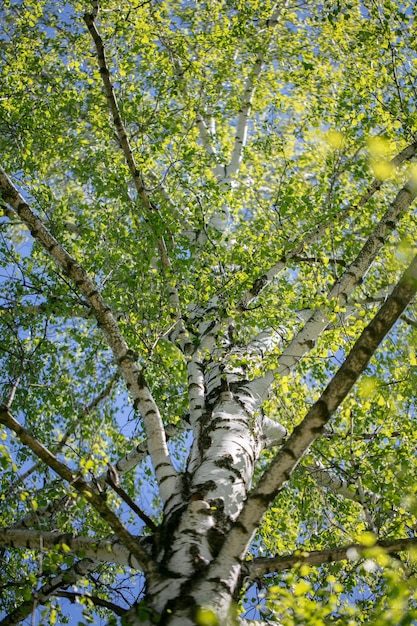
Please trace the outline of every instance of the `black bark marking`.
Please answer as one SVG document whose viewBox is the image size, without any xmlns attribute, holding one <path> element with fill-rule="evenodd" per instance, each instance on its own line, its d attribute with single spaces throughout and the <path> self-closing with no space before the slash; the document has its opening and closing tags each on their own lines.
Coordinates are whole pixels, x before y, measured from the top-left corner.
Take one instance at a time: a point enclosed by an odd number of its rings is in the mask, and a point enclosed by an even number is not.
<svg viewBox="0 0 417 626">
<path fill-rule="evenodd" d="M 193 383 L 189 383 L 189 390 L 191 391 L 193 389 L 200 389 L 200 384 L 192 382 Z"/>
<path fill-rule="evenodd" d="M 171 467 L 170 463 L 166 462 L 161 462 L 155 466 L 155 471 L 157 471 L 162 468 L 165 467 Z"/>
<path fill-rule="evenodd" d="M 320 416 L 323 421 L 323 423 L 328 421 L 330 419 L 331 415 L 328 408 L 327 402 L 321 399 L 319 399 L 316 404 L 316 407 L 318 412 Z"/>
<path fill-rule="evenodd" d="M 213 557 L 217 556 L 224 543 L 226 535 L 223 531 L 216 527 L 208 529 L 207 535 L 207 539 L 211 553 L 212 553 Z"/>
<path fill-rule="evenodd" d="M 147 387 L 146 382 L 144 376 L 142 372 L 139 372 L 137 379 L 138 384 L 141 388 L 145 388 Z"/>
<path fill-rule="evenodd" d="M 248 529 L 246 527 L 241 521 L 237 520 L 233 525 L 234 528 L 238 528 L 243 534 L 248 535 L 249 533 Z M 263 501 L 264 500 L 263 496 L 262 499 L 260 496 L 256 496 L 256 499 Z"/>
<path fill-rule="evenodd" d="M 172 619 L 172 615 L 180 610 L 189 609 L 190 615 L 197 616 L 197 610 L 198 608 L 195 599 L 188 593 L 190 586 L 188 581 L 181 585 L 180 593 L 178 597 L 169 601 L 166 605 L 157 623 L 160 626 L 164 626 Z"/>
<path fill-rule="evenodd" d="M 298 460 L 298 456 L 296 455 L 292 449 L 293 448 L 288 447 L 285 451 L 285 452 L 291 459 L 295 461 Z"/>
<path fill-rule="evenodd" d="M 255 296 L 259 294 L 262 289 L 268 284 L 268 279 L 266 275 L 262 275 L 262 276 L 255 280 L 255 281 L 251 290 L 250 291 L 251 295 Z"/>
<path fill-rule="evenodd" d="M 226 590 L 229 595 L 233 594 L 232 593 L 232 588 L 228 585 L 226 581 L 217 577 L 212 577 L 214 578 L 209 578 L 208 581 L 216 584 L 216 586 L 219 586 Z"/>
<path fill-rule="evenodd" d="M 171 476 L 169 475 L 165 475 L 167 476 L 164 476 L 159 479 L 159 483 L 161 484 L 167 480 L 171 478 Z"/>
<path fill-rule="evenodd" d="M 236 469 L 234 465 L 234 458 L 230 455 L 226 455 L 221 458 L 214 461 L 214 464 L 221 469 L 225 469 L 235 475 L 229 478 L 235 483 L 235 476 L 242 479 L 242 472 Z"/>
<path fill-rule="evenodd" d="M 204 495 L 211 491 L 213 491 L 217 488 L 217 484 L 214 480 L 209 480 L 202 484 L 196 485 L 193 487 L 200 493 Z"/>
<path fill-rule="evenodd" d="M 128 351 L 123 355 L 120 357 L 119 357 L 118 361 L 117 361 L 119 365 L 126 361 L 131 361 L 132 359 L 132 358 Z"/>
</svg>

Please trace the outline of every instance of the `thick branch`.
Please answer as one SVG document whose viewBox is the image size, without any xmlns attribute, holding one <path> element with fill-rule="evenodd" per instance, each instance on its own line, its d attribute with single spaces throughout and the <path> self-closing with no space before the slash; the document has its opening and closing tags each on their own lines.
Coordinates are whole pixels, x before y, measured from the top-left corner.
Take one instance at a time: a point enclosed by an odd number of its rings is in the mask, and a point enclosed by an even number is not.
<svg viewBox="0 0 417 626">
<path fill-rule="evenodd" d="M 63 550 L 75 556 L 80 552 L 88 559 L 107 563 L 114 563 L 130 567 L 138 571 L 143 571 L 143 559 L 139 560 L 117 537 L 113 537 L 99 540 L 95 538 L 75 535 L 24 529 L 0 528 L 0 547 L 27 548 L 33 550 Z M 137 546 L 139 538 L 134 538 Z M 145 559 L 150 560 L 149 554 Z"/>
<path fill-rule="evenodd" d="M 292 554 L 272 557 L 258 557 L 245 563 L 245 571 L 251 579 L 255 579 L 270 573 L 274 573 L 290 569 L 299 564 L 304 563 L 318 566 L 327 563 L 335 562 L 343 560 L 359 558 L 369 547 L 362 544 L 350 544 L 350 545 L 334 548 L 309 552 L 300 550 Z M 403 551 L 407 551 L 417 546 L 417 538 L 401 538 L 403 539 L 383 540 L 379 541 L 372 547 L 381 548 L 387 553 L 390 554 Z"/>
<path fill-rule="evenodd" d="M 212 143 L 213 138 L 209 132 L 207 124 L 201 114 L 197 112 L 196 117 L 196 125 L 198 130 L 205 150 L 207 155 L 212 156 L 216 155 L 217 152 L 215 148 Z"/>
</svg>

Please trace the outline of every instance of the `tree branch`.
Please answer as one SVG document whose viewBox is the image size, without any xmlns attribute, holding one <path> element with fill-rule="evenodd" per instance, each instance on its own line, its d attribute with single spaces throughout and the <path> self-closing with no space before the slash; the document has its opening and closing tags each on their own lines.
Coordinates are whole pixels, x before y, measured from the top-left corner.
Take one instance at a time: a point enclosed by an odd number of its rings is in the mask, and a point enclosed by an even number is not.
<svg viewBox="0 0 417 626">
<path fill-rule="evenodd" d="M 311 408 L 303 420 L 295 429 L 262 476 L 243 508 L 235 525 L 231 530 L 217 558 L 213 563 L 210 576 L 234 576 L 231 572 L 235 570 L 236 560 L 243 560 L 245 552 L 264 514 L 289 478 L 297 465 L 310 446 L 322 433 L 324 428 L 337 408 L 345 398 L 369 362 L 381 342 L 416 294 L 417 288 L 417 255 L 404 273 L 394 290 L 355 343 L 346 359 L 315 404 Z"/>
<path fill-rule="evenodd" d="M 124 544 L 136 558 L 140 562 L 143 564 L 147 562 L 148 556 L 138 545 L 135 539 L 129 532 L 111 509 L 107 505 L 100 495 L 94 492 L 89 484 L 78 475 L 72 472 L 65 464 L 61 462 L 53 455 L 36 439 L 13 418 L 7 407 L 0 406 L 0 422 L 15 432 L 22 443 L 27 446 L 44 462 L 52 469 L 93 506 L 99 514 L 110 526 Z"/>
<path fill-rule="evenodd" d="M 69 438 L 75 431 L 77 427 L 102 401 L 109 396 L 120 376 L 119 371 L 116 371 L 105 388 L 86 406 L 82 409 L 77 417 L 66 431 L 57 445 L 53 448 L 52 453 L 55 455 L 59 453 L 64 447 Z M 40 463 L 36 463 L 22 474 L 20 474 L 18 478 L 4 493 L 6 497 L 13 493 L 18 484 L 27 478 L 40 467 Z"/>
<path fill-rule="evenodd" d="M 57 513 L 65 509 L 68 504 L 73 498 L 69 495 L 65 495 L 65 496 L 55 499 L 49 502 L 35 511 L 33 510 L 17 521 L 10 528 L 29 528 L 30 526 L 39 524 L 40 520 L 44 520 L 53 517 Z"/>
<path fill-rule="evenodd" d="M 214 172 L 219 184 L 224 184 L 230 181 L 231 176 L 238 172 L 243 156 L 243 151 L 247 142 L 248 128 L 253 100 L 256 90 L 256 84 L 264 67 L 266 54 L 263 52 L 258 52 L 255 59 L 252 70 L 247 77 L 244 87 L 241 105 L 236 123 L 236 132 L 234 144 L 230 160 L 228 166 L 217 165 Z M 267 20 L 266 27 L 269 32 L 269 42 L 265 45 L 267 52 L 273 40 L 272 33 L 279 22 L 279 18 L 283 8 L 287 6 L 289 2 L 285 1 L 274 6 L 271 18 Z"/>
<path fill-rule="evenodd" d="M 417 186 L 411 179 L 398 193 L 379 223 L 368 238 L 355 260 L 350 264 L 328 293 L 327 300 L 346 304 L 350 294 L 360 282 L 385 243 L 388 236 L 395 228 L 402 214 L 411 204 L 417 196 Z M 316 309 L 306 322 L 304 326 L 282 352 L 278 359 L 278 367 L 274 370 L 269 371 L 264 378 L 253 381 L 250 385 L 265 400 L 270 387 L 276 375 L 284 376 L 289 373 L 305 354 L 313 348 L 318 337 L 329 324 L 328 307 L 321 307 Z"/>
<path fill-rule="evenodd" d="M 377 502 L 380 497 L 379 495 L 368 490 L 360 490 L 351 483 L 337 475 L 332 471 L 326 468 L 321 463 L 317 462 L 313 465 L 310 464 L 306 466 L 306 469 L 312 478 L 321 485 L 328 488 L 336 494 L 341 495 L 346 498 L 359 503 L 362 503 L 364 497 L 373 503 Z"/>
<path fill-rule="evenodd" d="M 111 487 L 122 499 L 140 518 L 148 527 L 152 532 L 156 532 L 157 528 L 155 524 L 136 504 L 124 490 L 120 487 L 119 482 L 119 477 L 113 465 L 109 465 L 109 469 L 107 473 L 107 482 Z"/>
<path fill-rule="evenodd" d="M 306 563 L 309 565 L 320 565 L 328 563 L 351 559 L 357 559 L 371 548 L 362 544 L 350 544 L 341 547 L 315 551 L 311 551 L 298 550 L 293 554 L 271 557 L 258 557 L 246 562 L 244 566 L 245 573 L 252 579 L 255 579 L 265 575 L 290 569 L 301 563 Z M 378 541 L 372 547 L 377 548 L 381 548 L 388 554 L 399 552 L 406 551 L 417 546 L 417 538 L 401 538 L 403 539 L 384 540 Z"/>
<path fill-rule="evenodd" d="M 140 372 L 136 362 L 137 356 L 128 346 L 121 332 L 118 324 L 110 308 L 101 295 L 96 286 L 82 266 L 70 256 L 64 247 L 54 238 L 41 221 L 33 212 L 22 196 L 17 190 L 0 165 L 0 189 L 3 197 L 16 212 L 20 218 L 28 227 L 33 237 L 38 240 L 41 244 L 74 283 L 89 303 L 96 319 L 103 332 L 124 377 L 129 391 L 134 402 L 135 409 L 139 409 L 143 419 L 148 441 L 148 448 L 160 488 L 161 497 L 164 502 L 176 490 L 177 474 L 172 464 L 167 447 L 162 420 L 157 406 L 150 392 L 142 372 Z"/>
<path fill-rule="evenodd" d="M 42 303 L 38 305 L 33 304 L 21 306 L 0 306 L 0 310 L 9 315 L 15 318 L 20 315 L 37 316 L 44 316 L 49 313 L 66 318 L 78 318 L 87 319 L 91 316 L 91 312 L 86 307 L 80 307 L 76 308 L 72 306 L 65 310 L 62 306 L 60 310 L 51 311 L 49 307 L 48 303 Z"/>
<path fill-rule="evenodd" d="M 169 58 L 180 90 L 184 96 L 188 96 L 188 91 L 184 75 L 184 70 L 180 60 L 176 56 L 166 37 L 160 35 L 159 38 L 160 42 L 167 52 Z M 208 125 L 204 117 L 200 111 L 193 110 L 195 117 L 195 123 L 197 127 L 202 144 L 207 156 L 214 156 L 218 153 L 213 143 L 213 138 L 210 133 Z"/>
<path fill-rule="evenodd" d="M 63 592 L 65 591 L 55 594 L 59 597 L 63 597 L 69 599 L 72 603 L 77 602 L 81 599 L 86 598 L 91 603 L 97 606 L 103 607 L 109 609 L 117 615 L 121 617 L 126 613 L 128 609 L 125 609 L 114 603 L 90 594 L 86 592 L 85 593 L 73 592 Z"/>
<path fill-rule="evenodd" d="M 402 315 L 401 318 L 403 321 L 414 328 L 417 328 L 417 320 L 415 320 L 406 315 Z"/>
<path fill-rule="evenodd" d="M 135 554 L 129 550 L 123 542 L 117 537 L 110 537 L 98 540 L 94 538 L 66 533 L 48 532 L 35 530 L 8 528 L 0 528 L 0 546 L 5 547 L 17 548 L 21 547 L 33 550 L 49 549 L 62 550 L 75 556 L 81 552 L 85 557 L 91 560 L 128 566 L 137 571 L 145 570 L 143 559 L 138 560 Z M 147 554 L 145 565 L 149 567 L 150 556 Z M 140 537 L 134 537 L 137 547 Z"/>
<path fill-rule="evenodd" d="M 39 519 L 44 519 L 52 516 L 63 509 L 71 498 L 70 496 L 66 496 L 50 502 L 45 506 L 40 508 L 36 512 L 32 512 L 26 515 L 13 525 L 13 528 L 28 528 L 33 525 L 39 523 Z M 147 440 L 145 439 L 138 444 L 127 454 L 119 459 L 114 465 L 119 476 L 121 476 L 139 464 L 148 454 L 148 449 Z M 100 490 L 105 490 L 108 474 L 106 470 L 100 475 L 92 479 L 91 486 Z M 180 434 L 184 430 L 191 428 L 187 424 L 182 428 L 172 424 L 168 424 L 166 428 L 167 438 Z"/>
<path fill-rule="evenodd" d="M 312 233 L 308 233 L 300 242 L 292 242 L 296 245 L 290 250 L 286 251 L 283 257 L 262 276 L 255 281 L 250 290 L 246 292 L 237 306 L 238 310 L 245 311 L 254 298 L 256 298 L 287 265 L 289 261 L 297 259 L 308 245 L 317 241 L 324 232 L 328 226 L 335 223 L 335 219 L 339 222 L 346 218 L 351 213 L 364 207 L 368 201 L 383 185 L 383 181 L 379 179 L 375 178 L 357 202 L 351 204 L 346 207 L 336 216 L 332 215 L 321 223 Z M 417 152 L 417 142 L 414 142 L 405 148 L 389 162 L 393 168 L 397 168 L 404 162 L 411 159 Z"/>
<path fill-rule="evenodd" d="M 22 621 L 32 613 L 34 607 L 34 603 L 44 605 L 52 595 L 63 595 L 57 592 L 58 589 L 65 589 L 77 582 L 81 578 L 98 568 L 99 562 L 100 561 L 88 558 L 84 558 L 64 570 L 61 570 L 59 574 L 50 579 L 43 585 L 39 589 L 32 591 L 32 599 L 23 602 L 15 608 L 5 617 L 0 622 L 0 626 L 13 626 Z M 0 532 L 0 544 L 1 542 L 1 530 Z"/>
<path fill-rule="evenodd" d="M 145 207 L 150 210 L 150 202 L 145 187 L 144 180 L 142 174 L 138 168 L 134 158 L 133 153 L 121 116 L 118 104 L 112 83 L 110 77 L 103 41 L 96 27 L 95 23 L 98 13 L 98 0 L 93 0 L 93 13 L 86 12 L 83 17 L 89 31 L 95 44 L 98 62 L 105 93 L 113 119 L 113 122 L 117 133 L 117 137 L 124 154 L 137 191 Z"/>
<path fill-rule="evenodd" d="M 143 173 L 139 170 L 132 151 L 125 127 L 122 120 L 116 96 L 110 77 L 103 41 L 97 29 L 95 21 L 98 11 L 91 13 L 84 13 L 84 20 L 95 44 L 99 67 L 104 89 L 112 116 L 119 143 L 121 147 L 137 192 L 142 201 L 143 205 L 148 213 L 159 213 L 158 209 L 150 199 L 145 186 Z M 178 331 L 177 336 L 184 354 L 192 352 L 194 347 L 189 337 L 183 322 L 182 317 L 179 297 L 177 288 L 167 278 L 166 283 L 170 301 L 176 312 L 178 325 Z M 167 247 L 163 237 L 157 237 L 158 248 L 163 270 L 169 272 L 171 268 Z M 95 0 L 97 7 L 99 1 Z"/>
</svg>

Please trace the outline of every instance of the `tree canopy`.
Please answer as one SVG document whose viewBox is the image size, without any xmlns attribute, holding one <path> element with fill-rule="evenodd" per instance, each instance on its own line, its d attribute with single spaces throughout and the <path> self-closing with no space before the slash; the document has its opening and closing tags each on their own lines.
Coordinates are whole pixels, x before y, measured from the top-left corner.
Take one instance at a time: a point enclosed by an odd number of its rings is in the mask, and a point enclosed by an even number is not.
<svg viewBox="0 0 417 626">
<path fill-rule="evenodd" d="M 251 619 L 275 624 L 412 624 L 417 618 L 416 552 L 417 466 L 415 444 L 417 369 L 416 253 L 417 137 L 417 45 L 414 3 L 385 0 L 264 1 L 252 0 L 101 0 L 4 0 L 0 9 L 0 365 L 0 483 L 0 626 L 32 619 L 32 623 L 67 623 L 69 601 L 81 603 L 86 623 L 186 625 L 249 624 Z"/>
</svg>

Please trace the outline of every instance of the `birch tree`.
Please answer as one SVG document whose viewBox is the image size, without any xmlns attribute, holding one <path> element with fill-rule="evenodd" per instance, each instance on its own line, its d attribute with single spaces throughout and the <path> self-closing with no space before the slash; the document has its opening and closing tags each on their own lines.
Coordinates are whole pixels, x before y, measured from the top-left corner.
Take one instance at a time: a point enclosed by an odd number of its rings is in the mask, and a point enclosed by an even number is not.
<svg viewBox="0 0 417 626">
<path fill-rule="evenodd" d="M 1 10 L 0 154 L 1 368 L 0 624 L 67 623 L 70 602 L 82 605 L 85 623 L 177 626 L 251 624 L 410 624 L 417 618 L 415 566 L 417 466 L 415 448 L 417 365 L 417 317 L 413 299 L 417 289 L 416 224 L 416 47 L 413 3 L 376 0 L 323 1 L 155 0 L 116 2 L 112 0 L 4 0 Z"/>
</svg>

